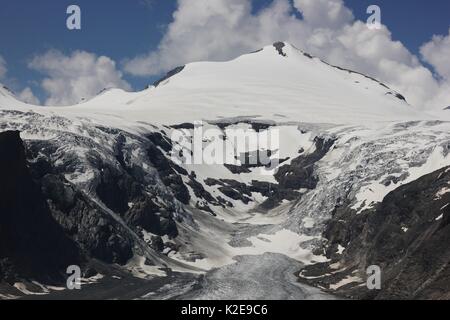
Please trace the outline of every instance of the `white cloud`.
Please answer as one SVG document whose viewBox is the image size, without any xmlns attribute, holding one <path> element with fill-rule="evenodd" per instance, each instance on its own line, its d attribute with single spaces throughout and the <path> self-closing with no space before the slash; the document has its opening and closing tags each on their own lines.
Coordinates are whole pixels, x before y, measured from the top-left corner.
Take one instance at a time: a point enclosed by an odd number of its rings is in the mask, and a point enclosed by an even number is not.
<svg viewBox="0 0 450 320">
<path fill-rule="evenodd" d="M 0 79 L 4 79 L 5 76 L 7 72 L 6 62 L 4 58 L 0 55 Z"/>
<path fill-rule="evenodd" d="M 157 50 L 146 55 L 139 56 L 126 63 L 125 69 L 129 72 L 136 75 L 155 75 L 170 68 L 193 61 L 206 60 L 225 60 L 233 58 L 242 53 L 254 50 L 279 38 L 284 38 L 287 30 L 291 24 L 293 31 L 300 29 L 294 25 L 302 23 L 297 19 L 289 16 L 292 8 L 288 1 L 282 0 L 275 1 L 270 7 L 255 15 L 251 15 L 251 0 L 179 0 L 177 9 L 173 15 L 174 21 L 169 25 L 166 33 Z"/>
<path fill-rule="evenodd" d="M 21 101 L 32 104 L 39 105 L 40 103 L 39 99 L 35 96 L 34 95 L 32 91 L 28 86 L 27 88 L 23 89 L 17 96 Z M 0 80 L 4 81 L 6 80 L 7 68 L 7 64 L 4 58 L 0 55 Z"/>
<path fill-rule="evenodd" d="M 432 40 L 421 47 L 420 51 L 425 61 L 432 65 L 436 71 L 439 75 L 447 80 L 450 80 L 450 28 L 448 36 L 441 36 L 437 35 L 433 36 Z"/>
<path fill-rule="evenodd" d="M 55 50 L 50 50 L 44 54 L 33 58 L 29 65 L 30 68 L 37 70 L 46 75 L 40 84 L 49 96 L 45 103 L 48 105 L 69 105 L 79 102 L 83 99 L 88 99 L 94 96 L 100 91 L 105 88 L 116 87 L 128 90 L 132 89 L 126 81 L 122 79 L 122 73 L 116 69 L 116 63 L 108 57 L 100 56 L 83 51 L 75 51 L 71 55 L 67 55 Z"/>
<path fill-rule="evenodd" d="M 345 7 L 342 0 L 331 1 L 327 0 L 294 0 L 294 6 L 302 13 L 304 21 L 308 24 L 309 27 L 318 28 L 324 27 L 327 28 L 340 28 L 351 22 L 354 18 L 352 13 L 349 9 Z"/>
<path fill-rule="evenodd" d="M 27 103 L 35 105 L 40 105 L 40 101 L 39 100 L 33 93 L 31 89 L 32 88 L 27 87 L 21 91 L 17 96 L 19 99 L 20 100 Z"/>
<path fill-rule="evenodd" d="M 410 53 L 401 42 L 393 41 L 390 31 L 384 26 L 379 30 L 371 30 L 363 22 L 355 20 L 350 10 L 346 8 L 342 0 L 273 0 L 269 6 L 256 13 L 252 12 L 252 0 L 178 0 L 178 8 L 174 14 L 173 19 L 157 49 L 146 54 L 134 58 L 125 63 L 125 71 L 138 76 L 155 75 L 179 65 L 194 61 L 209 60 L 221 61 L 231 59 L 276 41 L 287 41 L 304 50 L 335 64 L 356 70 L 377 78 L 406 95 L 409 102 L 420 107 L 436 107 L 450 104 L 446 99 L 446 94 L 442 92 L 448 83 L 435 79 L 431 71 L 422 65 L 417 57 Z M 435 37 L 422 51 L 423 56 L 430 62 L 443 77 L 448 77 L 450 69 L 448 62 L 449 37 Z"/>
<path fill-rule="evenodd" d="M 441 78 L 437 85 L 439 87 L 434 90 L 435 95 L 431 96 L 429 104 L 444 107 L 450 106 L 450 27 L 448 36 L 435 35 L 428 43 L 425 43 L 420 50 L 423 60 L 431 65 L 439 76 Z"/>
</svg>

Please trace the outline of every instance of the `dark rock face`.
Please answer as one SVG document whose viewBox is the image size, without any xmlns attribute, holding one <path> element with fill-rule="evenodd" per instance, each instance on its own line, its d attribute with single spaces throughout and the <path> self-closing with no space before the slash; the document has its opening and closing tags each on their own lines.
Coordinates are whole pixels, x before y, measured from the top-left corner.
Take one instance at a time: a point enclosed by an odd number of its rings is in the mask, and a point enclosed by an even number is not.
<svg viewBox="0 0 450 320">
<path fill-rule="evenodd" d="M 207 202 L 212 203 L 215 201 L 214 197 L 207 191 L 204 189 L 203 185 L 196 180 L 196 176 L 194 172 L 190 172 L 192 173 L 189 176 L 190 180 L 188 184 L 193 190 L 195 195 L 199 198 L 205 199 Z"/>
<path fill-rule="evenodd" d="M 121 225 L 120 225 L 73 185 L 52 165 L 47 157 L 42 157 L 43 153 L 51 155 L 55 152 L 55 146 L 47 142 L 39 141 L 29 141 L 27 145 L 27 156 L 31 173 L 35 182 L 41 190 L 43 196 L 46 200 L 52 215 L 63 229 L 66 235 L 75 241 L 87 258 L 95 258 L 108 263 L 125 264 L 132 256 L 133 240 L 127 234 Z M 135 184 L 129 183 L 127 192 L 122 194 L 120 188 L 125 188 L 127 179 L 123 180 L 118 179 L 122 176 L 116 169 L 99 163 L 104 168 L 97 188 L 105 204 L 121 211 L 127 203 L 124 195 L 137 193 Z M 106 190 L 111 190 L 116 197 L 112 197 Z M 107 180 L 112 185 L 106 185 Z"/>
<path fill-rule="evenodd" d="M 115 137 L 112 143 L 112 154 L 106 158 L 97 149 L 89 150 L 86 154 L 87 163 L 80 162 L 77 154 L 67 156 L 58 164 L 53 160 L 61 147 L 57 142 L 33 140 L 27 141 L 27 157 L 33 178 L 47 202 L 53 216 L 62 227 L 67 235 L 76 242 L 88 258 L 95 258 L 107 263 L 125 264 L 133 255 L 133 249 L 136 244 L 135 236 L 142 236 L 142 230 L 161 236 L 168 235 L 171 239 L 177 236 L 178 232 L 174 218 L 175 209 L 173 197 L 185 202 L 190 201 L 189 193 L 179 174 L 188 174 L 185 170 L 170 161 L 163 152 L 170 152 L 172 146 L 163 134 L 157 133 L 144 137 L 135 137 L 146 152 L 142 154 L 143 160 L 149 160 L 156 168 L 154 176 L 150 175 L 141 167 L 130 160 L 134 146 L 129 145 L 130 136 L 116 129 L 97 128 Z M 85 170 L 90 168 L 93 172 L 94 177 L 89 187 L 91 194 L 86 194 L 66 179 L 66 175 L 77 170 Z M 153 187 L 159 180 L 171 190 L 170 194 Z M 112 216 L 104 206 L 118 216 Z M 76 136 L 75 144 L 80 137 Z M 105 206 L 98 204 L 95 199 Z"/>
<path fill-rule="evenodd" d="M 239 200 L 246 204 L 248 204 L 251 200 L 251 187 L 243 183 L 234 180 L 222 179 L 220 180 L 209 178 L 204 181 L 209 186 L 220 185 L 219 189 L 221 193 L 234 200 Z"/>
<path fill-rule="evenodd" d="M 268 129 L 273 126 L 274 126 L 274 123 L 269 122 L 259 121 L 255 119 L 243 119 L 239 118 L 237 119 L 231 119 L 227 121 L 211 121 L 208 123 L 215 125 L 222 130 L 224 130 L 231 126 L 239 124 L 247 124 L 251 126 L 254 131 L 259 132 L 264 131 Z M 192 124 L 192 128 L 193 130 L 193 126 Z"/>
<path fill-rule="evenodd" d="M 405 97 L 402 95 L 398 93 L 390 92 L 385 93 L 388 95 L 393 95 L 400 100 L 407 102 Z"/>
<path fill-rule="evenodd" d="M 0 192 L 0 278 L 10 282 L 20 277 L 28 277 L 36 279 L 49 280 L 59 279 L 69 265 L 82 263 L 82 258 L 79 248 L 70 238 L 66 236 L 63 229 L 52 216 L 51 211 L 38 185 L 34 182 L 27 166 L 24 147 L 18 132 L 9 131 L 0 134 L 0 175 L 1 179 Z M 70 201 L 70 195 L 66 195 L 64 202 Z"/>
<path fill-rule="evenodd" d="M 248 166 L 244 165 L 236 165 L 224 164 L 224 165 L 230 172 L 234 174 L 251 173 L 251 171 Z"/>
<path fill-rule="evenodd" d="M 97 188 L 96 192 L 100 199 L 112 210 L 122 216 L 125 222 L 130 226 L 134 228 L 141 227 L 147 231 L 161 236 L 166 235 L 170 237 L 176 237 L 178 233 L 170 208 L 161 207 L 161 204 L 157 204 L 153 194 L 151 197 L 145 190 L 146 183 L 140 168 L 128 164 L 128 162 L 124 157 L 123 143 L 120 134 L 116 146 L 117 159 L 121 166 L 119 169 L 104 163 L 98 164 L 97 167 L 102 167 L 101 178 Z M 163 151 L 168 153 L 172 150 L 172 146 L 169 140 L 161 133 L 156 132 L 146 137 L 150 142 L 147 151 L 148 157 L 157 170 L 161 179 L 164 184 L 171 189 L 176 198 L 181 202 L 187 204 L 190 198 L 189 193 L 179 174 L 187 175 L 186 171 L 171 161 L 164 155 Z"/>
<path fill-rule="evenodd" d="M 134 204 L 127 214 L 127 220 L 128 224 L 135 226 L 141 226 L 146 230 L 152 233 L 159 235 L 163 235 L 161 228 L 160 220 L 157 214 L 160 209 L 151 199 L 145 198 L 143 200 Z"/>
<path fill-rule="evenodd" d="M 314 175 L 314 167 L 315 163 L 324 157 L 335 142 L 331 139 L 317 138 L 315 140 L 316 149 L 313 153 L 303 156 L 302 155 L 292 161 L 291 165 L 282 166 L 275 175 L 276 180 L 278 181 L 281 189 L 302 189 L 300 188 L 314 189 L 317 184 L 317 179 Z"/>
<path fill-rule="evenodd" d="M 130 199 L 138 198 L 141 194 L 141 189 L 138 183 L 130 176 L 113 168 L 106 167 L 102 170 L 99 183 L 97 187 L 96 192 L 99 197 L 110 209 L 119 214 L 124 214 L 129 209 L 128 204 Z"/>
<path fill-rule="evenodd" d="M 280 192 L 278 185 L 266 182 L 258 181 L 254 180 L 248 185 L 235 180 L 225 179 L 218 180 L 216 179 L 209 178 L 205 180 L 206 184 L 210 186 L 219 186 L 219 191 L 231 199 L 240 201 L 246 204 L 252 201 L 252 193 L 259 193 L 264 196 L 270 198 L 266 202 L 270 201 L 274 196 Z M 232 207 L 232 204 L 226 202 L 218 196 L 218 200 L 220 204 L 225 206 Z M 286 193 L 286 199 L 288 196 Z M 297 193 L 294 194 L 298 195 Z"/>
<path fill-rule="evenodd" d="M 161 208 L 148 197 L 144 197 L 141 201 L 135 202 L 126 215 L 126 221 L 128 225 L 135 227 L 141 227 L 147 231 L 156 235 L 161 236 L 167 235 L 172 238 L 174 238 L 179 234 L 175 223 L 172 218 L 172 215 L 164 209 Z"/>
<path fill-rule="evenodd" d="M 271 189 L 271 193 L 268 195 L 269 197 L 261 206 L 262 209 L 271 209 L 280 204 L 282 200 L 294 200 L 299 199 L 300 194 L 296 191 L 303 188 L 313 190 L 316 186 L 318 181 L 314 171 L 315 163 L 320 160 L 326 155 L 333 145 L 335 141 L 331 139 L 316 137 L 314 142 L 316 147 L 315 151 L 306 155 L 301 154 L 288 165 L 281 166 L 275 174 L 275 178 L 278 182 L 278 185 L 274 185 Z M 281 160 L 282 164 L 285 160 Z"/>
<path fill-rule="evenodd" d="M 362 279 L 366 279 L 365 272 L 368 266 L 377 265 L 382 268 L 382 289 L 371 291 L 364 286 L 347 285 L 339 289 L 338 293 L 357 298 L 386 299 L 450 299 L 450 192 L 445 192 L 450 186 L 450 168 L 444 168 L 401 187 L 388 194 L 382 202 L 374 209 L 366 211 L 358 215 L 345 204 L 336 208 L 323 236 L 328 239 L 327 255 L 334 263 L 339 262 L 342 268 L 346 268 L 344 272 L 320 278 L 312 282 L 326 287 L 330 284 L 337 282 L 349 275 L 358 274 Z M 306 269 L 305 276 L 330 274 L 329 263 L 322 265 L 317 265 Z M 346 248 L 341 257 L 336 253 L 338 244 Z"/>
<path fill-rule="evenodd" d="M 406 102 L 406 98 L 402 95 L 398 93 L 394 95 L 397 97 L 395 98 L 399 98 L 398 99 Z"/>
<path fill-rule="evenodd" d="M 182 129 L 193 130 L 195 127 L 193 123 L 183 123 L 176 125 L 172 125 L 171 128 L 173 129 L 180 130 Z"/>
<path fill-rule="evenodd" d="M 224 164 L 224 165 L 231 173 L 235 174 L 248 173 L 252 173 L 251 169 L 257 168 L 264 169 L 269 169 L 273 163 L 280 164 L 290 159 L 289 158 L 283 159 L 269 159 L 272 155 L 272 151 L 268 150 L 269 151 L 258 151 L 251 152 L 241 153 L 239 157 L 236 157 L 236 160 L 240 160 L 240 165 Z"/>
<path fill-rule="evenodd" d="M 190 197 L 188 189 L 184 184 L 180 174 L 187 176 L 188 172 L 174 163 L 165 156 L 158 147 L 162 148 L 164 151 L 169 152 L 173 149 L 164 136 L 158 133 L 150 135 L 148 139 L 152 142 L 148 148 L 147 153 L 150 160 L 154 166 L 158 171 L 163 183 L 172 190 L 176 198 L 181 202 L 185 204 L 189 204 Z"/>
<path fill-rule="evenodd" d="M 180 66 L 170 71 L 162 78 L 158 80 L 153 83 L 153 86 L 157 87 L 163 82 L 167 80 L 173 76 L 179 73 L 184 70 L 185 66 Z"/>
<path fill-rule="evenodd" d="M 218 189 L 221 193 L 230 198 L 247 204 L 252 201 L 252 193 L 258 193 L 268 198 L 259 207 L 260 210 L 269 210 L 274 208 L 280 204 L 283 200 L 288 200 L 292 201 L 301 198 L 301 193 L 297 191 L 303 188 L 311 190 L 315 188 L 318 181 L 314 171 L 315 164 L 325 156 L 334 144 L 334 140 L 325 138 L 317 137 L 315 140 L 315 151 L 309 154 L 301 155 L 288 164 L 281 166 L 275 174 L 275 178 L 278 182 L 278 184 L 269 183 L 260 181 L 253 181 L 248 185 L 234 180 L 226 179 L 213 179 L 209 178 L 204 181 L 208 186 L 219 186 Z M 257 152 L 242 153 L 240 159 L 243 164 L 239 166 L 225 165 L 226 168 L 235 174 L 251 172 L 250 168 L 260 168 L 265 166 L 260 160 Z M 280 159 L 278 163 L 282 163 L 289 159 Z"/>
<path fill-rule="evenodd" d="M 41 190 L 43 196 L 47 203 L 54 218 L 63 229 L 67 236 L 77 243 L 87 258 L 95 258 L 107 263 L 125 264 L 132 256 L 132 250 L 134 242 L 123 227 L 119 224 L 101 208 L 96 205 L 88 196 L 80 191 L 64 177 L 64 172 L 59 172 L 59 169 L 54 167 L 50 159 L 57 147 L 49 142 L 41 141 L 28 141 L 27 146 L 27 156 L 31 173 L 36 184 Z M 102 170 L 96 190 L 98 196 L 106 205 L 119 214 L 124 214 L 128 208 L 127 197 L 136 197 L 140 194 L 138 186 L 128 175 L 111 166 L 106 165 L 96 158 L 91 158 Z M 67 166 L 76 165 L 69 162 Z"/>
<path fill-rule="evenodd" d="M 286 54 L 283 50 L 284 46 L 285 48 L 285 43 L 281 42 L 277 42 L 273 44 L 273 45 L 278 52 L 278 53 L 284 57 L 288 56 Z"/>
<path fill-rule="evenodd" d="M 48 174 L 41 181 L 41 186 L 43 194 L 47 201 L 53 216 L 63 229 L 68 236 L 76 242 L 88 257 L 98 259 L 107 263 L 112 263 L 125 264 L 132 256 L 133 239 L 127 237 L 121 226 L 117 224 L 114 220 L 103 212 L 84 195 L 62 177 L 63 176 Z"/>
<path fill-rule="evenodd" d="M 55 218 L 63 227 L 68 235 L 78 243 L 88 257 L 95 258 L 107 263 L 117 263 L 123 265 L 132 257 L 135 240 L 128 230 L 123 225 L 112 218 L 110 214 L 91 200 L 89 196 L 84 194 L 64 178 L 65 170 L 72 165 L 77 166 L 76 158 L 72 163 L 68 160 L 61 168 L 54 168 L 51 159 L 57 147 L 50 142 L 30 141 L 28 143 L 30 165 L 35 179 L 40 185 Z M 92 188 L 95 195 L 105 206 L 119 216 L 127 226 L 139 235 L 142 229 L 159 236 L 167 235 L 173 239 L 179 234 L 173 218 L 174 209 L 154 199 L 159 195 L 146 192 L 145 188 L 149 183 L 141 168 L 132 164 L 129 159 L 129 151 L 126 146 L 126 139 L 121 132 L 117 130 L 114 148 L 114 157 L 111 162 L 94 152 L 88 155 L 90 165 L 99 171 Z M 168 183 L 174 179 L 181 179 L 173 168 L 175 165 L 165 158 L 163 152 L 157 147 L 166 148 L 170 151 L 171 146 L 162 135 L 155 135 L 143 140 L 148 147 L 148 156 L 158 169 L 167 176 L 161 176 L 162 183 Z M 173 190 L 174 194 L 186 186 L 176 184 Z"/>
</svg>

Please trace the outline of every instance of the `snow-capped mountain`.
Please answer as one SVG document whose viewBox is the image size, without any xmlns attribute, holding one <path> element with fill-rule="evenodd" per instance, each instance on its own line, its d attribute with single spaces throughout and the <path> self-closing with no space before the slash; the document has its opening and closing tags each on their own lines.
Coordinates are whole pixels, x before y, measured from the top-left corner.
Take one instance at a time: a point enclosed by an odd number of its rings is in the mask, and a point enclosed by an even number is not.
<svg viewBox="0 0 450 320">
<path fill-rule="evenodd" d="M 228 62 L 199 62 L 177 68 L 142 92 L 126 92 L 116 89 L 107 90 L 88 101 L 69 107 L 45 107 L 28 105 L 17 100 L 11 92 L 0 86 L 0 131 L 18 130 L 25 145 L 29 174 L 37 187 L 36 196 L 46 200 L 46 210 L 79 250 L 77 262 L 97 271 L 107 275 L 108 266 L 116 262 L 137 277 L 149 280 L 175 273 L 170 293 L 162 287 L 138 296 L 146 298 L 188 297 L 193 298 L 331 298 L 326 293 L 351 295 L 355 297 L 448 297 L 449 247 L 439 247 L 441 260 L 429 263 L 428 271 L 401 267 L 410 261 L 423 262 L 414 252 L 439 250 L 431 243 L 448 240 L 449 194 L 447 169 L 450 165 L 450 124 L 408 104 L 407 99 L 381 82 L 356 72 L 330 65 L 285 43 L 277 43 Z M 252 131 L 259 138 L 275 133 L 279 136 L 279 144 L 265 148 L 276 165 L 268 169 L 258 161 L 249 165 L 241 161 L 237 165 L 176 162 L 172 155 L 182 143 L 171 138 L 175 129 L 188 138 L 194 135 L 199 120 L 209 135 L 203 136 L 202 143 L 221 140 L 227 148 L 248 159 L 262 149 L 253 145 L 245 153 L 231 137 L 234 132 Z M 7 264 L 9 281 L 20 283 L 7 295 L 23 294 L 24 279 L 46 280 L 38 275 L 20 268 L 21 257 L 11 258 L 0 251 L 0 277 L 4 277 Z M 367 266 L 377 263 L 386 273 L 385 290 L 370 293 L 364 287 Z M 418 211 L 412 214 L 408 204 L 395 202 L 409 189 L 422 190 L 420 208 L 432 208 L 424 219 Z M 395 233 L 389 251 L 384 244 L 369 246 L 387 229 Z M 408 274 L 409 290 L 399 290 L 401 273 Z M 295 271 L 301 280 L 322 289 L 298 285 L 290 276 Z M 1 152 L 8 152 L 8 144 L 0 145 Z M 192 283 L 200 284 L 201 290 L 193 291 Z M 265 262 L 254 268 L 255 258 Z M 20 209 L 9 203 L 9 212 Z M 235 276 L 237 282 L 223 281 Z M 436 292 L 439 285 L 448 291 Z"/>
<path fill-rule="evenodd" d="M 250 116 L 281 121 L 298 121 L 310 123 L 359 124 L 376 121 L 413 120 L 424 120 L 428 116 L 406 103 L 405 98 L 379 81 L 358 73 L 332 66 L 295 48 L 288 44 L 278 43 L 276 47 L 268 46 L 257 52 L 245 55 L 228 62 L 199 62 L 180 67 L 169 73 L 171 76 L 140 92 L 126 92 L 120 89 L 109 89 L 90 100 L 71 107 L 46 108 L 46 112 L 56 112 L 60 115 L 69 116 L 80 116 L 89 115 L 92 119 L 110 125 L 119 115 L 122 121 L 147 121 L 153 124 L 179 124 L 181 117 L 186 123 L 201 120 L 212 120 L 225 117 Z M 10 94 L 5 93 L 6 102 L 2 99 L 2 104 L 9 107 L 25 107 L 23 103 L 14 101 Z"/>
</svg>

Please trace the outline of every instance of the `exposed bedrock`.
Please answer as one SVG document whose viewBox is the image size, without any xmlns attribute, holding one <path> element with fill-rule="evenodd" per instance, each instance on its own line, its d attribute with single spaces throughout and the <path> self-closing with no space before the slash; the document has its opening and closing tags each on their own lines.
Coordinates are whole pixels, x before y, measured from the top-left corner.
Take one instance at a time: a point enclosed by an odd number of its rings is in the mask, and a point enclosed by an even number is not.
<svg viewBox="0 0 450 320">
<path fill-rule="evenodd" d="M 61 279 L 61 275 L 66 269 L 68 265 L 81 263 L 82 257 L 76 243 L 65 234 L 63 229 L 55 220 L 40 188 L 33 180 L 26 162 L 24 146 L 17 130 L 0 133 L 0 220 L 0 278 L 12 283 L 19 277 L 23 277 L 49 281 Z"/>
<path fill-rule="evenodd" d="M 450 299 L 450 205 L 450 168 L 447 167 L 422 177 L 395 190 L 387 195 L 382 202 L 374 208 L 358 214 L 346 204 L 336 207 L 323 235 L 328 239 L 327 255 L 332 261 L 325 264 L 312 266 L 301 272 L 301 279 L 326 288 L 350 277 L 359 277 L 362 282 L 351 282 L 340 287 L 335 291 L 341 294 L 357 298 L 384 299 Z M 366 268 L 372 265 L 378 265 L 382 271 L 382 283 L 381 290 L 368 290 L 365 284 Z M 339 255 L 339 247 L 346 249 Z"/>
</svg>

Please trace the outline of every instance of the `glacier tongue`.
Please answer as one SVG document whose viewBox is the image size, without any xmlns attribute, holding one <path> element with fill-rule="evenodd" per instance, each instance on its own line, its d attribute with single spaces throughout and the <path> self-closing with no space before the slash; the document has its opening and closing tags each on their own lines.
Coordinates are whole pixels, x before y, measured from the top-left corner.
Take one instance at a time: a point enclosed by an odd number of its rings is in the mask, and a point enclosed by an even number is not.
<svg viewBox="0 0 450 320">
<path fill-rule="evenodd" d="M 348 205 L 358 214 L 379 204 L 387 194 L 403 185 L 442 168 L 450 165 L 450 138 L 449 133 L 450 123 L 437 121 L 420 121 L 416 122 L 394 123 L 371 130 L 365 127 L 358 126 L 338 127 L 327 131 L 337 138 L 336 142 L 332 150 L 316 164 L 316 172 L 319 177 L 319 182 L 316 188 L 303 196 L 301 200 L 292 207 L 293 216 L 288 221 L 288 225 L 298 226 L 299 230 L 308 234 L 316 234 L 321 232 L 324 224 L 329 218 L 336 206 Z M 314 227 L 308 225 L 310 220 L 314 220 Z"/>
</svg>

